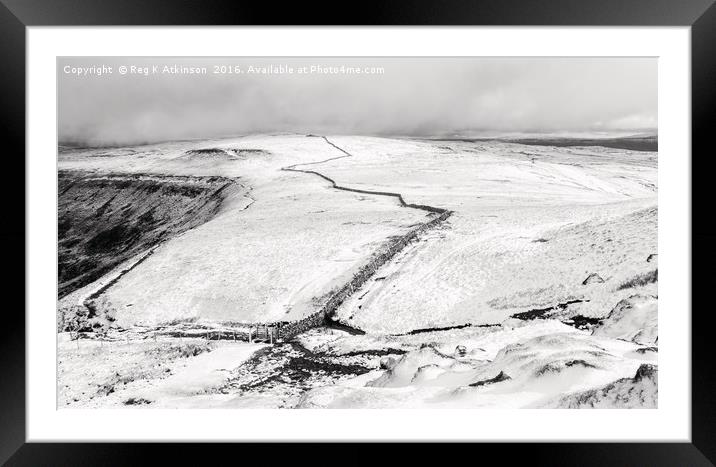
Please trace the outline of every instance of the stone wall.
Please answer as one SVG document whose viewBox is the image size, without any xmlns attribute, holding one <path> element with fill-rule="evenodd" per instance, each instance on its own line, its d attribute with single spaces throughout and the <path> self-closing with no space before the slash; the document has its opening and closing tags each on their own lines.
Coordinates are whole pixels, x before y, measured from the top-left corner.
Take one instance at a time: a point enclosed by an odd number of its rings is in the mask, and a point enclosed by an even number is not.
<svg viewBox="0 0 716 467">
<path fill-rule="evenodd" d="M 287 340 L 296 335 L 323 324 L 325 319 L 333 315 L 339 306 L 373 276 L 378 269 L 390 260 L 399 252 L 422 233 L 435 227 L 450 217 L 452 211 L 440 210 L 440 214 L 429 221 L 413 229 L 404 235 L 394 239 L 380 253 L 376 255 L 354 275 L 352 279 L 334 293 L 318 311 L 299 321 L 270 323 L 277 327 L 279 339 Z M 437 210 L 439 208 L 430 208 Z"/>
<path fill-rule="evenodd" d="M 335 292 L 319 310 L 307 317 L 297 321 L 269 323 L 269 326 L 277 326 L 279 338 L 285 340 L 314 327 L 322 325 L 346 299 L 362 286 L 379 268 L 390 260 L 420 234 L 435 227 L 450 217 L 452 211 L 432 206 L 406 203 L 400 193 L 366 190 L 347 187 L 338 185 L 335 180 L 317 171 L 295 168 L 299 166 L 304 166 L 321 164 L 329 161 L 354 156 L 332 142 L 327 137 L 321 136 L 327 143 L 343 153 L 344 155 L 310 163 L 296 164 L 280 169 L 286 171 L 299 172 L 316 175 L 329 182 L 334 189 L 351 192 L 395 198 L 402 207 L 412 208 L 425 211 L 434 216 L 431 220 L 394 239 L 355 274 L 351 280 Z"/>
</svg>

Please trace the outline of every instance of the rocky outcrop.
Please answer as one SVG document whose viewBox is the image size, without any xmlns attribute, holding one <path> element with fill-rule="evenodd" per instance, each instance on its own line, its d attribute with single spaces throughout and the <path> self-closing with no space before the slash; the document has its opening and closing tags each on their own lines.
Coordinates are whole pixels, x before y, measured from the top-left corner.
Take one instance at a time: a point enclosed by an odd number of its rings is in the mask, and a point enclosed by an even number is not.
<svg viewBox="0 0 716 467">
<path fill-rule="evenodd" d="M 560 303 L 558 303 L 552 306 L 541 308 L 537 308 L 511 315 L 511 318 L 522 320 L 529 320 L 550 318 L 556 312 L 566 310 L 571 305 L 579 303 L 587 302 L 590 300 L 578 299 L 573 299 Z"/>
<path fill-rule="evenodd" d="M 587 285 L 597 283 L 604 283 L 604 279 L 598 274 L 596 273 L 592 273 L 587 276 L 587 277 L 582 283 L 582 285 Z"/>
<path fill-rule="evenodd" d="M 470 387 L 479 387 L 500 382 L 512 379 L 510 376 L 501 371 L 499 374 L 492 378 L 484 380 L 479 381 L 469 384 Z"/>
<path fill-rule="evenodd" d="M 655 345 L 658 337 L 658 304 L 657 297 L 649 295 L 640 295 L 636 294 L 622 300 L 612 309 L 607 317 L 603 319 L 601 323 L 594 328 L 593 335 L 598 336 L 603 336 L 630 341 L 640 344 L 649 345 Z"/>
<path fill-rule="evenodd" d="M 380 359 L 380 368 L 386 370 L 390 370 L 394 368 L 397 363 L 397 359 L 391 356 L 385 356 Z"/>
<path fill-rule="evenodd" d="M 562 320 L 562 323 L 570 325 L 578 329 L 583 330 L 588 330 L 601 323 L 602 320 L 599 318 L 583 316 L 584 315 L 574 315 L 567 319 Z"/>
<path fill-rule="evenodd" d="M 656 408 L 658 399 L 658 367 L 650 364 L 642 364 L 632 378 L 623 378 L 600 388 L 572 394 L 562 397 L 551 403 L 547 404 L 547 408 L 566 408 L 570 409 L 583 408 Z"/>
<path fill-rule="evenodd" d="M 230 161 L 243 159 L 248 157 L 263 156 L 267 156 L 271 153 L 262 149 L 238 148 L 201 148 L 187 151 L 179 158 L 192 161 L 200 160 L 215 161 Z"/>
</svg>

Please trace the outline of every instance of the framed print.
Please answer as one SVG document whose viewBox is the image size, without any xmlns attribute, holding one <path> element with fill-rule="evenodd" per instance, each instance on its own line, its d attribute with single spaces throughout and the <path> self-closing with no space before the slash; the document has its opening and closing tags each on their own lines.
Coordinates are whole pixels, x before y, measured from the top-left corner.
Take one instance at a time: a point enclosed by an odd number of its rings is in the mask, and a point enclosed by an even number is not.
<svg viewBox="0 0 716 467">
<path fill-rule="evenodd" d="M 712 465 L 716 456 L 706 283 L 711 277 L 713 222 L 708 214 L 708 117 L 713 111 L 715 7 L 709 1 L 669 2 L 444 2 L 378 3 L 349 17 L 313 16 L 315 10 L 217 2 L 19 2 L 3 0 L 3 123 L 7 130 L 6 183 L 7 206 L 5 241 L 26 246 L 8 281 L 8 297 L 22 296 L 24 315 L 7 308 L 9 334 L 3 342 L 2 459 L 12 465 L 71 463 L 136 462 L 165 443 L 219 442 L 214 455 L 237 455 L 233 442 L 474 442 L 498 454 L 509 441 L 530 461 L 547 464 Z M 203 462 L 206 446 L 180 446 L 174 455 Z"/>
</svg>

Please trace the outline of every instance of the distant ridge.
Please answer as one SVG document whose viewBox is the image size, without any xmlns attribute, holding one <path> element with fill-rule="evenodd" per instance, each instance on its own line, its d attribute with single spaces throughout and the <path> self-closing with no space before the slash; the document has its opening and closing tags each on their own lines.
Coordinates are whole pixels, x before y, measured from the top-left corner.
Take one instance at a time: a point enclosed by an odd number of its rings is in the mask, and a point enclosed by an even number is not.
<svg viewBox="0 0 716 467">
<path fill-rule="evenodd" d="M 653 152 L 658 151 L 658 136 L 640 136 L 633 136 L 610 138 L 582 138 L 560 137 L 520 138 L 463 138 L 459 137 L 451 138 L 440 138 L 439 141 L 454 141 L 473 142 L 496 141 L 529 145 L 563 147 L 588 146 L 598 146 L 610 148 Z"/>
</svg>

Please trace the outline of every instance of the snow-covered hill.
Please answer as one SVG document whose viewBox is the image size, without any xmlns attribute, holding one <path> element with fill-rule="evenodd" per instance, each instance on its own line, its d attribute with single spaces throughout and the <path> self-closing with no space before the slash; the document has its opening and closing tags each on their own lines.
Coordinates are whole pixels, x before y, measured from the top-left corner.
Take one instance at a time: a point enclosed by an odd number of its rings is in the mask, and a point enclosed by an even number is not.
<svg viewBox="0 0 716 467">
<path fill-rule="evenodd" d="M 214 377 L 199 401 L 190 395 L 176 400 L 176 406 L 389 407 L 459 406 L 466 407 L 611 406 L 629 384 L 644 386 L 636 406 L 653 406 L 657 401 L 648 383 L 657 372 L 657 153 L 598 147 L 550 147 L 486 141 L 436 141 L 347 136 L 266 135 L 222 140 L 160 144 L 133 148 L 62 151 L 59 169 L 107 174 L 128 173 L 237 178 L 245 189 L 227 195 L 215 217 L 164 242 L 102 292 L 107 304 L 117 310 L 113 326 L 124 329 L 184 321 L 199 324 L 231 322 L 250 323 L 300 319 L 315 312 L 336 288 L 346 283 L 383 245 L 429 219 L 425 211 L 403 206 L 394 198 L 367 192 L 400 193 L 405 202 L 451 210 L 448 221 L 422 234 L 380 268 L 338 308 L 334 319 L 366 334 L 320 329 L 300 335 L 296 342 L 258 351 L 250 358 L 240 349 L 241 360 L 218 381 Z M 66 303 L 77 303 L 112 273 L 64 298 Z M 314 174 L 281 170 L 286 167 L 307 168 L 357 192 L 336 190 L 328 180 Z M 113 396 L 111 403 L 148 398 L 129 386 L 121 397 Z M 70 345 L 63 345 L 63 361 L 70 369 L 80 364 Z M 647 363 L 650 371 L 636 372 Z M 268 376 L 286 374 L 285 380 Z M 81 359 L 101 358 L 101 353 Z"/>
</svg>

